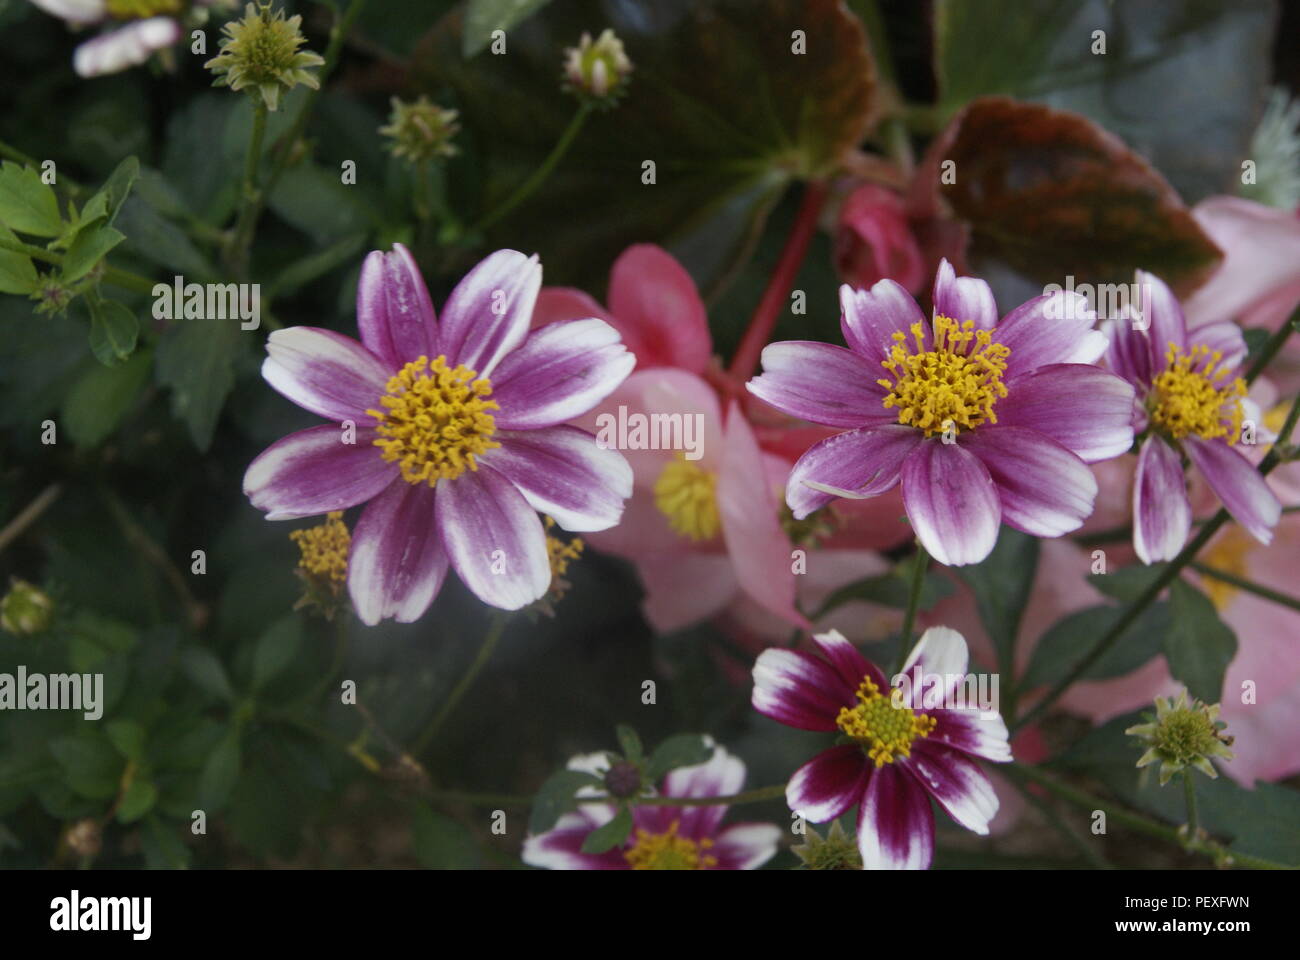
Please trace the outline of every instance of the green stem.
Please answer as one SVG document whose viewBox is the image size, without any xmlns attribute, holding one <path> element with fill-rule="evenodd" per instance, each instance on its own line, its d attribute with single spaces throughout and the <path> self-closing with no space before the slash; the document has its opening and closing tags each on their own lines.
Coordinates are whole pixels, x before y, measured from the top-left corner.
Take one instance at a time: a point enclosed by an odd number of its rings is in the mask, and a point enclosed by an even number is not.
<svg viewBox="0 0 1300 960">
<path fill-rule="evenodd" d="M 895 660 L 893 675 L 899 674 L 902 670 L 911 647 L 911 640 L 925 578 L 930 558 L 928 553 L 918 539 L 916 553 L 913 559 L 913 569 L 910 584 L 908 598 L 902 621 L 899 650 Z"/>
<path fill-rule="evenodd" d="M 1199 821 L 1196 800 L 1195 785 L 1193 779 L 1193 768 L 1185 767 L 1182 772 L 1187 811 L 1187 818 L 1188 838 L 1193 841 L 1199 838 Z"/>
<path fill-rule="evenodd" d="M 1300 600 L 1249 580 L 1198 561 L 1192 561 L 1188 566 L 1200 573 L 1285 607 L 1300 611 Z"/>
<path fill-rule="evenodd" d="M 102 275 L 103 281 L 125 289 L 151 295 L 156 282 L 145 277 L 105 265 Z M 0 248 L 29 256 L 33 259 L 61 267 L 65 259 L 63 255 L 35 246 L 0 236 Z"/>
<path fill-rule="evenodd" d="M 471 228 L 470 234 L 480 234 L 509 214 L 549 177 L 556 166 L 566 153 L 583 126 L 592 109 L 591 104 L 584 102 L 579 108 L 551 152 L 542 163 L 523 184 L 500 205 L 486 215 Z"/>
<path fill-rule="evenodd" d="M 253 127 L 245 162 L 241 195 L 241 205 L 226 257 L 227 264 L 241 277 L 246 273 L 249 248 L 252 242 L 264 195 L 257 187 L 257 173 L 262 151 L 268 112 L 265 102 L 260 98 L 254 101 Z"/>
<path fill-rule="evenodd" d="M 490 658 L 503 634 L 508 618 L 507 614 L 500 612 L 494 612 L 491 623 L 477 656 L 450 694 L 439 711 L 432 719 L 412 745 L 410 752 L 416 754 L 422 753 L 427 746 L 433 741 Z"/>
<path fill-rule="evenodd" d="M 1085 810 L 1102 810 L 1109 821 L 1115 821 L 1131 829 L 1161 840 L 1179 845 L 1190 852 L 1208 856 L 1221 863 L 1227 863 L 1230 857 L 1231 865 L 1263 869 L 1292 870 L 1292 866 L 1232 851 L 1212 840 L 1195 838 L 1184 839 L 1176 828 L 1170 827 L 1104 801 L 1033 767 L 1012 763 L 1004 768 L 1038 784 Z"/>
<path fill-rule="evenodd" d="M 1300 308 L 1291 315 L 1288 320 L 1279 327 L 1265 344 L 1252 364 L 1244 378 L 1247 384 L 1251 384 L 1278 353 L 1290 335 L 1300 324 Z"/>
<path fill-rule="evenodd" d="M 335 648 L 330 666 L 317 684 L 304 700 L 310 702 L 318 700 L 329 688 L 332 682 L 336 678 L 343 666 L 346 658 L 349 641 L 348 623 L 345 616 L 340 614 L 335 622 Z"/>
<path fill-rule="evenodd" d="M 1059 833 L 1096 869 L 1113 869 L 1111 865 L 1088 838 L 1080 835 L 1057 811 L 1052 805 L 1029 789 L 1024 777 L 1017 770 L 1009 769 L 1007 779 L 1030 805 L 1040 812 L 1052 827 Z"/>
<path fill-rule="evenodd" d="M 735 805 L 762 802 L 784 797 L 786 790 L 786 784 L 777 784 L 736 794 L 708 797 L 685 797 L 659 796 L 639 797 L 635 799 L 633 806 L 657 806 L 692 807 L 722 805 Z M 600 803 L 605 804 L 611 803 L 609 797 L 579 800 L 584 804 Z"/>
</svg>

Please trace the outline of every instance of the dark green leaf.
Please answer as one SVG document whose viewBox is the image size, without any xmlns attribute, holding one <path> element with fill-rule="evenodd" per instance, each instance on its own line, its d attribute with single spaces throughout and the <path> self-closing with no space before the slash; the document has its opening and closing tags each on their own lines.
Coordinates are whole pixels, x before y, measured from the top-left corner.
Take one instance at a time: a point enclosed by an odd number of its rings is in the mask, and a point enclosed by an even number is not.
<svg viewBox="0 0 1300 960">
<path fill-rule="evenodd" d="M 571 811 L 575 807 L 574 797 L 578 789 L 584 786 L 600 786 L 601 779 L 588 773 L 566 769 L 556 772 L 543 783 L 535 796 L 529 823 L 529 832 L 535 835 L 549 831 L 564 813 Z"/>
<path fill-rule="evenodd" d="M 462 38 L 462 54 L 468 60 L 487 47 L 491 40 L 492 33 L 497 30 L 507 31 L 546 5 L 550 0 L 468 0 L 465 15 L 465 23 Z"/>
<path fill-rule="evenodd" d="M 89 295 L 85 301 L 90 312 L 89 344 L 94 355 L 101 364 L 108 366 L 119 363 L 131 355 L 135 348 L 139 332 L 139 323 L 133 311 L 117 301 L 105 300 Z"/>
<path fill-rule="evenodd" d="M 290 615 L 280 619 L 269 628 L 258 641 L 253 657 L 253 689 L 260 689 L 277 676 L 293 659 L 301 645 L 302 635 L 302 623 L 296 615 Z"/>
<path fill-rule="evenodd" d="M 209 694 L 227 701 L 233 700 L 234 693 L 225 669 L 221 663 L 211 651 L 202 647 L 190 647 L 181 654 L 181 665 L 184 672 L 196 685 Z"/>
<path fill-rule="evenodd" d="M 205 451 L 210 444 L 224 403 L 234 383 L 234 360 L 240 346 L 238 325 L 234 320 L 212 321 L 189 319 L 174 322 L 161 337 L 157 351 L 156 375 L 159 383 L 171 389 L 173 413 L 186 424 L 196 447 Z"/>
<path fill-rule="evenodd" d="M 659 744 L 654 751 L 649 762 L 646 775 L 650 781 L 654 782 L 671 770 L 688 766 L 693 766 L 707 762 L 713 754 L 713 748 L 704 736 L 697 734 L 681 734 L 670 737 Z"/>
<path fill-rule="evenodd" d="M 121 161 L 100 190 L 87 202 L 80 212 L 81 221 L 88 223 L 105 216 L 107 224 L 112 224 L 140 172 L 138 159 L 132 156 Z"/>
<path fill-rule="evenodd" d="M 129 760 L 140 761 L 144 756 L 145 731 L 142 725 L 137 721 L 125 719 L 118 719 L 107 724 L 105 730 L 110 740 L 123 757 Z"/>
<path fill-rule="evenodd" d="M 148 815 L 144 820 L 142 834 L 142 844 L 148 866 L 153 869 L 184 869 L 188 867 L 192 856 L 190 851 L 178 835 L 178 828 L 165 822 L 156 815 Z"/>
<path fill-rule="evenodd" d="M 51 741 L 50 750 L 58 764 L 63 768 L 65 782 L 77 793 L 88 798 L 104 800 L 116 796 L 125 761 L 107 738 L 99 734 L 92 733 L 65 737 Z"/>
<path fill-rule="evenodd" d="M 643 748 L 641 740 L 636 731 L 629 726 L 620 724 L 615 729 L 624 758 L 630 762 L 636 764 L 640 762 L 643 756 Z"/>
<path fill-rule="evenodd" d="M 1135 602 L 1163 573 L 1166 567 L 1163 562 L 1149 565 L 1137 564 L 1122 568 L 1110 574 L 1090 574 L 1087 579 L 1092 586 L 1105 595 L 1113 598 L 1123 605 Z"/>
<path fill-rule="evenodd" d="M 999 665 L 1011 664 L 1020 623 L 1037 570 L 1039 551 L 1038 540 L 1004 525 L 1000 530 L 997 542 L 991 554 L 979 564 L 957 568 L 956 572 L 974 593 L 981 620 L 997 651 Z"/>
<path fill-rule="evenodd" d="M 424 802 L 415 802 L 412 807 L 412 846 L 421 865 L 429 869 L 476 869 L 480 864 L 480 857 L 472 833 L 461 824 L 433 810 Z"/>
<path fill-rule="evenodd" d="M 123 797 L 117 812 L 117 818 L 120 823 L 127 824 L 137 821 L 153 808 L 158 798 L 158 791 L 154 784 L 138 775 L 131 783 Z"/>
<path fill-rule="evenodd" d="M 108 224 L 107 219 L 79 230 L 65 256 L 61 278 L 66 283 L 71 283 L 82 278 L 94 268 L 111 250 L 125 239 L 125 235 Z"/>
<path fill-rule="evenodd" d="M 624 842 L 632 829 L 633 823 L 633 816 L 629 807 L 623 805 L 610 821 L 589 833 L 582 843 L 581 852 L 590 855 L 599 855 L 610 850 Z"/>
<path fill-rule="evenodd" d="M 1186 685 L 1193 696 L 1209 703 L 1217 702 L 1221 697 L 1225 671 L 1237 651 L 1236 635 L 1219 617 L 1211 600 L 1183 580 L 1175 580 L 1170 587 L 1170 606 L 1173 623 L 1165 635 L 1164 651 L 1172 676 Z"/>
<path fill-rule="evenodd" d="M 42 182 L 40 174 L 37 170 L 6 161 L 0 164 L 0 223 L 17 232 L 42 237 L 56 237 L 64 230 L 56 195 L 50 186 Z"/>
<path fill-rule="evenodd" d="M 1114 624 L 1123 611 L 1120 607 L 1100 605 L 1070 614 L 1053 624 L 1038 641 L 1033 656 L 1021 682 L 1024 687 L 1051 684 L 1065 677 L 1087 654 L 1093 646 Z M 1130 673 L 1160 653 L 1162 639 L 1170 627 L 1169 612 L 1165 604 L 1157 603 L 1148 608 L 1138 619 L 1084 675 L 1083 679 L 1096 680 Z"/>
<path fill-rule="evenodd" d="M 238 732 L 231 728 L 217 745 L 205 764 L 199 783 L 198 806 L 210 816 L 224 806 L 238 780 L 241 763 L 241 746 Z"/>
<path fill-rule="evenodd" d="M 904 571 L 905 563 L 898 570 L 865 578 L 845 585 L 829 594 L 812 617 L 814 621 L 850 602 L 861 601 L 899 609 L 906 608 L 910 587 L 910 572 Z M 923 581 L 918 609 L 928 610 L 945 597 L 953 593 L 954 587 L 946 577 L 932 571 L 926 574 Z"/>
<path fill-rule="evenodd" d="M 125 362 L 109 367 L 97 365 L 90 369 L 67 394 L 62 409 L 62 420 L 75 444 L 84 447 L 94 447 L 110 435 L 133 405 L 149 373 L 152 359 L 148 350 L 142 350 L 130 356 Z"/>
</svg>

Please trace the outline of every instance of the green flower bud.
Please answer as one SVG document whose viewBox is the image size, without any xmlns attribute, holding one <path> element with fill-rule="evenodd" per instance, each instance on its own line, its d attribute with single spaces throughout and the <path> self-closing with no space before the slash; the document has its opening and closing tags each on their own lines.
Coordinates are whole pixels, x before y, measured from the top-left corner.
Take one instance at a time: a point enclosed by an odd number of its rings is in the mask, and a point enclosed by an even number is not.
<svg viewBox="0 0 1300 960">
<path fill-rule="evenodd" d="M 803 864 L 799 869 L 816 870 L 862 870 L 863 864 L 855 839 L 844 830 L 837 820 L 832 825 L 824 838 L 814 829 L 808 826 L 804 844 L 790 848 Z"/>
<path fill-rule="evenodd" d="M 603 107 L 612 106 L 616 100 L 626 92 L 628 74 L 632 71 L 633 66 L 626 54 L 622 43 L 611 29 L 605 29 L 594 43 L 589 33 L 583 33 L 579 47 L 567 48 L 564 66 L 564 89 L 582 99 Z"/>
<path fill-rule="evenodd" d="M 439 157 L 451 157 L 459 151 L 451 142 L 460 129 L 457 121 L 458 111 L 441 108 L 422 95 L 416 101 L 407 103 L 394 96 L 391 100 L 392 109 L 388 125 L 379 128 L 379 133 L 391 139 L 386 148 L 395 156 L 416 164 Z"/>
<path fill-rule="evenodd" d="M 246 5 L 244 19 L 226 24 L 222 31 L 227 35 L 220 42 L 221 52 L 204 66 L 218 76 L 213 86 L 227 85 L 236 92 L 247 89 L 254 98 L 260 97 L 269 111 L 277 111 L 281 95 L 299 84 L 318 90 L 319 82 L 311 70 L 324 64 L 323 58 L 313 52 L 297 50 L 306 41 L 300 31 L 301 15 L 286 19 L 282 10 L 271 11 L 269 3 Z"/>
<path fill-rule="evenodd" d="M 1213 778 L 1217 778 L 1217 772 L 1208 758 L 1217 757 L 1230 761 L 1234 754 L 1228 749 L 1234 738 L 1221 734 L 1226 724 L 1218 720 L 1220 705 L 1209 705 L 1195 699 L 1189 706 L 1187 691 L 1183 690 L 1176 701 L 1161 697 L 1155 699 L 1157 714 L 1153 721 L 1128 728 L 1125 732 L 1138 738 L 1149 747 L 1136 764 L 1139 769 L 1160 760 L 1160 784 L 1164 785 L 1177 773 L 1190 766 Z"/>
<path fill-rule="evenodd" d="M 54 606 L 48 595 L 28 582 L 12 577 L 10 590 L 0 602 L 0 626 L 14 635 L 33 635 L 41 633 L 48 629 L 53 618 Z"/>
</svg>

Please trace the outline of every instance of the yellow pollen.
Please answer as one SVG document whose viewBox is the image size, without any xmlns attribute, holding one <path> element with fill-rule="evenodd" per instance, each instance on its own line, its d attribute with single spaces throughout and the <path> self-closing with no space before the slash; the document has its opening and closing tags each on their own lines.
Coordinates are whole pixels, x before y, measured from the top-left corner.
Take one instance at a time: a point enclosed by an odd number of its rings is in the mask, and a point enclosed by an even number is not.
<svg viewBox="0 0 1300 960">
<path fill-rule="evenodd" d="M 716 476 L 689 461 L 679 452 L 676 458 L 665 466 L 654 486 L 655 503 L 675 532 L 694 541 L 704 541 L 713 538 L 720 530 L 720 516 L 716 499 Z"/>
<path fill-rule="evenodd" d="M 1222 351 L 1210 351 L 1205 345 L 1196 345 L 1188 353 L 1171 342 L 1166 353 L 1166 369 L 1155 378 L 1149 405 L 1150 417 L 1155 426 L 1177 440 L 1193 434 L 1206 439 L 1225 437 L 1229 444 L 1235 444 L 1240 434 L 1244 414 L 1240 399 L 1246 395 L 1246 385 L 1240 378 L 1226 379 L 1230 371 L 1220 366 Z"/>
<path fill-rule="evenodd" d="M 348 555 L 350 547 L 350 534 L 342 519 L 342 511 L 329 512 L 325 522 L 316 526 L 290 532 L 289 538 L 299 546 L 301 553 L 299 566 L 310 574 L 334 583 L 341 583 L 346 580 Z"/>
<path fill-rule="evenodd" d="M 1208 566 L 1245 579 L 1249 576 L 1246 559 L 1257 543 L 1239 527 L 1234 525 L 1228 527 L 1202 555 L 1202 560 Z M 1217 610 L 1224 611 L 1239 591 L 1238 587 L 1210 576 L 1203 576 L 1202 586 Z"/>
<path fill-rule="evenodd" d="M 566 572 L 570 563 L 579 559 L 585 547 L 583 540 L 576 537 L 567 542 L 549 532 L 557 525 L 551 516 L 544 516 L 544 523 L 547 533 L 546 537 L 549 563 L 552 577 L 552 590 L 561 593 L 565 592 L 562 588 L 557 591 L 557 585 Z"/>
<path fill-rule="evenodd" d="M 476 379 L 476 373 L 462 365 L 448 369 L 445 356 L 439 356 L 430 363 L 425 355 L 408 364 L 387 382 L 387 394 L 378 399 L 385 411 L 371 409 L 366 412 L 379 421 L 375 445 L 381 448 L 384 461 L 399 462 L 403 479 L 413 484 L 426 483 L 432 488 L 439 479 L 453 479 L 468 469 L 477 470 L 476 457 L 501 444 L 489 439 L 495 431 L 495 421 L 489 410 L 499 409 L 497 402 L 490 400 L 491 384 L 487 378 Z"/>
<path fill-rule="evenodd" d="M 886 408 L 898 410 L 898 423 L 919 428 L 929 437 L 946 430 L 973 430 L 984 422 L 997 423 L 994 404 L 1008 392 L 1001 380 L 1011 348 L 993 341 L 991 331 L 975 331 L 973 320 L 962 323 L 942 315 L 933 319 L 933 349 L 924 350 L 924 327 L 920 321 L 910 327 L 916 345 L 910 348 L 905 333 L 895 332 L 889 358 L 881 362 L 893 379 L 879 379 L 878 384 L 890 391 L 882 403 Z"/>
<path fill-rule="evenodd" d="M 718 862 L 717 858 L 704 852 L 713 847 L 713 841 L 707 838 L 696 841 L 677 835 L 679 821 L 673 821 L 668 831 L 652 835 L 644 830 L 637 830 L 635 844 L 623 853 L 632 870 L 700 870 L 715 867 Z"/>
<path fill-rule="evenodd" d="M 896 757 L 909 757 L 912 744 L 916 737 L 927 737 L 937 724 L 937 719 L 928 715 L 917 715 L 908 707 L 894 705 L 892 698 L 882 695 L 880 688 L 867 676 L 859 686 L 856 695 L 859 702 L 854 708 L 842 707 L 837 717 L 837 724 L 844 733 L 861 744 L 877 768 L 895 761 Z"/>
</svg>

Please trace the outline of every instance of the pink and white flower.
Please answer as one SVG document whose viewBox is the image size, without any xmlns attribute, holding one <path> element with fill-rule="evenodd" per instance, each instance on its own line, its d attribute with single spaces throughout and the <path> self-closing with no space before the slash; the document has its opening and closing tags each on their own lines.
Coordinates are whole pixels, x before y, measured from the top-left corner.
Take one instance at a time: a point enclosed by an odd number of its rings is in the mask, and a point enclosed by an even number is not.
<svg viewBox="0 0 1300 960">
<path fill-rule="evenodd" d="M 894 697 L 883 673 L 836 630 L 814 636 L 823 658 L 788 649 L 768 649 L 755 661 L 752 705 L 761 713 L 796 729 L 843 734 L 849 741 L 827 749 L 796 771 L 786 789 L 789 808 L 812 822 L 828 822 L 858 805 L 857 837 L 864 868 L 926 869 L 933 859 L 934 831 L 931 797 L 960 825 L 984 836 L 999 807 L 993 786 L 971 757 L 1004 763 L 1012 760 L 1006 725 L 997 711 L 965 707 L 925 706 L 937 699 L 928 686 L 911 686 Z M 930 627 L 921 637 L 901 670 L 908 675 L 919 665 L 923 674 L 948 677 L 942 701 L 949 704 L 968 663 L 967 645 L 962 635 L 946 627 Z"/>
<path fill-rule="evenodd" d="M 633 811 L 633 829 L 625 842 L 598 856 L 581 852 L 586 835 L 613 819 L 615 807 L 602 804 L 583 804 L 575 811 L 565 814 L 551 831 L 526 838 L 522 858 L 531 866 L 566 870 L 690 869 L 740 870 L 757 869 L 775 855 L 781 836 L 779 828 L 769 823 L 739 823 L 723 826 L 727 805 L 679 807 L 669 806 L 636 806 Z M 665 776 L 661 796 L 689 798 L 720 797 L 742 792 L 746 774 L 744 763 L 719 746 L 705 763 L 673 770 Z M 610 766 L 606 753 L 572 757 L 567 768 L 603 776 Z"/>
<path fill-rule="evenodd" d="M 796 462 L 786 487 L 786 500 L 798 520 L 840 497 L 863 499 L 877 496 L 901 484 L 904 505 L 921 544 L 947 566 L 978 563 L 992 551 L 1001 521 L 1034 536 L 1055 537 L 1077 529 L 1093 509 L 1098 486 L 1087 464 L 1118 455 L 1131 447 L 1133 388 L 1122 379 L 1092 365 L 1107 349 L 1104 335 L 1094 330 L 1095 315 L 1079 293 L 1063 290 L 1028 301 L 999 320 L 992 291 L 982 279 L 959 277 L 945 259 L 935 276 L 933 318 L 927 323 L 917 303 L 898 282 L 883 279 L 867 291 L 841 286 L 841 325 L 848 348 L 804 341 L 773 343 L 762 351 L 763 373 L 748 384 L 749 391 L 789 415 L 846 430 L 811 446 Z"/>
<path fill-rule="evenodd" d="M 159 11 L 157 15 L 148 15 L 151 4 L 138 4 L 127 13 L 118 13 L 117 6 L 105 0 L 30 0 L 34 5 L 76 28 L 112 24 L 116 25 L 78 46 L 74 54 L 74 69 L 81 77 L 91 77 L 115 73 L 143 63 L 154 53 L 172 46 L 181 41 L 182 23 L 175 14 L 182 5 L 165 3 L 151 5 Z M 207 16 L 203 8 L 224 4 L 225 0 L 194 0 L 184 6 L 195 8 L 200 16 Z"/>
<path fill-rule="evenodd" d="M 1261 543 L 1269 543 L 1281 512 L 1281 504 L 1240 446 L 1243 422 L 1251 418 L 1257 425 L 1261 417 L 1246 398 L 1246 384 L 1236 375 L 1247 353 L 1240 327 L 1230 321 L 1209 322 L 1190 330 L 1177 298 L 1159 278 L 1139 270 L 1136 281 L 1143 292 L 1143 329 L 1121 319 L 1113 324 L 1106 364 L 1138 389 L 1133 413 L 1137 433 L 1147 432 L 1141 443 L 1133 489 L 1134 548 L 1145 564 L 1174 558 L 1186 543 L 1191 525 L 1191 510 L 1184 473 L 1184 460 L 1191 462 L 1235 520 Z"/>
<path fill-rule="evenodd" d="M 269 385 L 301 407 L 334 422 L 285 436 L 254 460 L 245 474 L 244 493 L 271 520 L 295 519 L 368 503 L 353 531 L 347 586 L 360 620 L 372 625 L 387 617 L 411 623 L 430 606 L 451 566 L 480 600 L 502 609 L 519 609 L 543 597 L 552 578 L 540 510 L 568 531 L 598 531 L 617 524 L 632 486 L 632 471 L 622 456 L 566 422 L 588 410 L 622 382 L 635 362 L 612 327 L 596 317 L 555 323 L 528 332 L 543 272 L 538 261 L 514 250 L 499 250 L 482 261 L 452 290 L 439 320 L 410 251 L 398 243 L 391 252 L 373 251 L 363 264 L 358 291 L 359 342 L 330 330 L 297 326 L 271 333 L 262 372 Z"/>
</svg>

